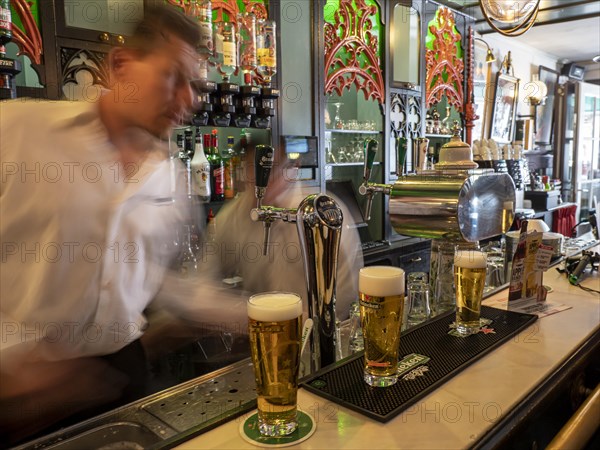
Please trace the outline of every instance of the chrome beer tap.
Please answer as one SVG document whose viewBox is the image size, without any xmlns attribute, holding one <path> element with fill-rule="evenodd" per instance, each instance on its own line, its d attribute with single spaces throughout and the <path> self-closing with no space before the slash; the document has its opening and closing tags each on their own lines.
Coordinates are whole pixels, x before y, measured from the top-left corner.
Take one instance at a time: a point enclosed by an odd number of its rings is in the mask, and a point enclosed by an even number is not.
<svg viewBox="0 0 600 450">
<path fill-rule="evenodd" d="M 257 145 L 255 152 L 255 196 L 257 200 L 257 207 L 251 211 L 251 219 L 256 222 L 257 220 L 263 222 L 264 233 L 263 236 L 263 255 L 267 255 L 270 236 L 270 231 L 272 223 L 277 220 L 281 220 L 285 222 L 296 222 L 296 210 L 262 205 L 263 200 L 273 164 L 274 155 L 274 151 L 273 147 L 264 145 Z"/>
<path fill-rule="evenodd" d="M 372 169 L 377 152 L 378 142 L 373 139 L 365 141 L 365 162 L 363 176 L 363 182 L 359 188 L 359 193 L 367 197 L 364 216 L 366 221 L 370 220 L 373 197 L 375 193 L 380 192 L 387 195 L 391 194 L 391 186 L 379 184 L 370 183 Z"/>
<path fill-rule="evenodd" d="M 378 184 L 369 182 L 377 149 L 377 140 L 368 140 L 365 146 L 365 161 L 363 182 L 359 189 L 359 194 L 367 196 L 365 216 L 369 220 L 373 195 L 378 192 L 389 195 L 388 207 L 390 223 L 396 232 L 403 235 L 423 238 L 473 242 L 497 236 L 507 231 L 507 223 L 511 224 L 514 213 L 515 186 L 509 174 L 503 173 L 495 173 L 491 170 L 472 168 L 478 165 L 473 163 L 470 148 L 457 137 L 443 147 L 447 161 L 436 164 L 435 170 L 402 176 L 393 184 Z M 456 151 L 461 157 L 456 158 Z"/>
<path fill-rule="evenodd" d="M 315 371 L 336 361 L 337 350 L 336 321 L 335 307 L 337 266 L 343 218 L 342 210 L 332 197 L 322 194 L 312 194 L 303 199 L 297 208 L 279 208 L 261 205 L 273 163 L 273 147 L 259 145 L 256 149 L 255 164 L 257 207 L 251 211 L 251 220 L 263 222 L 265 231 L 263 252 L 267 255 L 268 249 L 270 226 L 277 220 L 296 224 L 302 251 L 307 289 L 308 315 L 313 321 L 313 331 L 310 338 L 311 352 L 311 371 Z"/>
</svg>

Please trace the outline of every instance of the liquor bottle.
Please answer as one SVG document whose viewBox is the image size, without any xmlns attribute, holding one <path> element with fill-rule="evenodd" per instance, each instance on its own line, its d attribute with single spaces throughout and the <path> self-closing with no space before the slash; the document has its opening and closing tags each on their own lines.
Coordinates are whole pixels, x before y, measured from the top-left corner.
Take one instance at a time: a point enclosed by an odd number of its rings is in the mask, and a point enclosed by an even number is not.
<svg viewBox="0 0 600 450">
<path fill-rule="evenodd" d="M 198 75 L 200 79 L 206 80 L 208 77 L 208 60 L 213 54 L 214 47 L 213 42 L 212 11 L 212 5 L 211 0 L 192 0 L 189 7 L 188 15 L 194 19 L 198 23 L 200 32 L 200 39 L 196 49 L 198 54 L 199 64 L 198 63 L 199 71 Z"/>
<path fill-rule="evenodd" d="M 238 14 L 239 44 L 239 65 L 243 72 L 244 85 L 252 85 L 252 75 L 257 66 L 256 43 L 256 17 L 251 13 L 247 12 L 243 14 Z"/>
<path fill-rule="evenodd" d="M 237 67 L 236 25 L 233 22 L 223 22 L 215 23 L 215 56 L 217 67 L 223 78 L 223 81 L 228 82 L 230 77 Z"/>
<path fill-rule="evenodd" d="M 184 149 L 186 154 L 189 159 L 193 159 L 194 147 L 193 133 L 191 129 L 187 129 L 184 133 Z"/>
<path fill-rule="evenodd" d="M 195 147 L 194 156 L 191 162 L 191 166 L 192 178 L 195 183 L 200 200 L 203 204 L 209 202 L 211 198 L 210 165 L 203 148 L 202 140 L 202 136 L 198 128 L 195 139 Z"/>
<path fill-rule="evenodd" d="M 276 41 L 276 23 L 271 20 L 261 20 L 258 25 L 257 38 L 257 58 L 258 62 L 257 71 L 263 78 L 266 84 L 270 85 L 272 77 L 276 74 L 277 70 Z"/>
<path fill-rule="evenodd" d="M 246 132 L 246 129 L 242 129 L 240 136 L 240 150 L 237 156 L 236 155 L 237 161 L 236 166 L 237 170 L 236 179 L 237 183 L 236 188 L 236 192 L 244 192 L 246 187 L 245 185 L 246 181 L 246 150 L 250 134 Z"/>
<path fill-rule="evenodd" d="M 11 41 L 13 35 L 12 32 L 12 26 L 10 4 L 10 0 L 0 0 L 0 46 L 4 46 L 6 44 Z"/>
<path fill-rule="evenodd" d="M 234 183 L 235 175 L 235 162 L 234 158 L 235 152 L 233 148 L 234 144 L 234 140 L 233 136 L 228 136 L 227 141 L 227 149 L 225 154 L 223 158 L 224 160 L 224 199 L 233 199 L 235 195 L 235 188 Z"/>
<path fill-rule="evenodd" d="M 181 160 L 185 167 L 185 173 L 184 171 L 185 180 L 186 194 L 189 200 L 191 200 L 193 191 L 192 187 L 191 164 L 191 160 L 189 154 L 186 150 L 186 144 L 184 135 L 178 134 L 176 139 L 178 150 L 178 156 L 180 160 Z"/>
<path fill-rule="evenodd" d="M 211 150 L 209 155 L 209 159 L 211 171 L 211 201 L 224 201 L 224 165 L 218 149 L 218 137 L 215 129 L 213 133 L 211 137 Z"/>
<path fill-rule="evenodd" d="M 195 19 L 198 23 L 200 31 L 200 40 L 197 47 L 197 51 L 201 57 L 207 57 L 213 53 L 213 39 L 212 16 L 212 5 L 211 0 L 192 0 L 188 15 Z"/>
<path fill-rule="evenodd" d="M 183 162 L 186 158 L 187 160 L 187 155 L 185 151 L 185 149 L 184 136 L 181 134 L 177 134 L 176 139 L 176 143 L 178 150 L 178 156 Z"/>
</svg>

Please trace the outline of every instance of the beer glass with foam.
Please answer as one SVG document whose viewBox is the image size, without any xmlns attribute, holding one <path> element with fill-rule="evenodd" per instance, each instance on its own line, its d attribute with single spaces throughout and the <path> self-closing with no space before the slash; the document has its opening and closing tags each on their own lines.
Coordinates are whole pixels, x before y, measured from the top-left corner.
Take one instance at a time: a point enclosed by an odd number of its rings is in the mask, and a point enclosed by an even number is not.
<svg viewBox="0 0 600 450">
<path fill-rule="evenodd" d="M 260 433 L 266 436 L 282 436 L 290 434 L 297 429 L 297 393 L 301 335 L 302 307 L 301 299 L 296 293 L 268 292 L 251 296 L 248 302 L 249 336 L 257 389 L 258 417 Z"/>
<path fill-rule="evenodd" d="M 481 302 L 485 284 L 487 265 L 487 258 L 486 253 L 478 250 L 457 250 L 454 260 L 454 269 L 456 300 L 456 329 L 459 334 L 464 335 L 476 334 L 480 328 L 480 318 Z"/>
<path fill-rule="evenodd" d="M 388 266 L 370 266 L 361 269 L 359 275 L 359 288 L 360 308 L 364 342 L 365 355 L 364 368 L 364 379 L 370 386 L 379 387 L 391 386 L 397 382 L 397 370 L 399 351 L 399 344 L 404 304 L 404 271 L 400 268 Z"/>
</svg>

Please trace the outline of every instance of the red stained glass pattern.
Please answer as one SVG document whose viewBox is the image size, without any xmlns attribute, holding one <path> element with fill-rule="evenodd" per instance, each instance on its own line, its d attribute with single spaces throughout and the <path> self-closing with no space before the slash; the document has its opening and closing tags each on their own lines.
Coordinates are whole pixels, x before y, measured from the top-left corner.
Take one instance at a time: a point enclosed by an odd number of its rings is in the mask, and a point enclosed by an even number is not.
<svg viewBox="0 0 600 450">
<path fill-rule="evenodd" d="M 21 30 L 17 25 L 12 27 L 13 36 L 12 41 L 16 43 L 19 49 L 19 55 L 25 55 L 29 57 L 34 64 L 41 64 L 42 46 L 42 41 L 39 29 L 33 16 L 30 9 L 30 4 L 25 0 L 11 0 L 11 4 L 18 15 L 25 30 Z"/>
<path fill-rule="evenodd" d="M 224 20 L 223 15 L 224 13 L 228 15 L 230 19 L 236 17 L 240 10 L 237 0 L 212 0 L 212 8 L 216 15 L 214 22 L 220 22 Z M 250 0 L 243 0 L 243 4 L 245 8 L 245 12 L 251 12 L 259 19 L 268 19 L 268 14 L 265 6 L 262 1 Z M 188 0 L 168 0 L 169 3 L 182 9 L 187 14 L 192 2 Z"/>
<path fill-rule="evenodd" d="M 429 108 L 441 101 L 442 97 L 446 96 L 448 104 L 453 106 L 459 112 L 463 112 L 464 97 L 463 86 L 463 77 L 464 63 L 458 55 L 457 43 L 460 46 L 461 36 L 456 30 L 454 13 L 447 8 L 440 7 L 436 15 L 437 21 L 434 25 L 430 25 L 429 30 L 434 35 L 433 49 L 426 49 L 426 85 L 427 89 L 426 98 L 426 107 Z"/>
<path fill-rule="evenodd" d="M 350 89 L 353 84 L 358 91 L 362 91 L 366 99 L 372 98 L 384 104 L 384 81 L 378 53 L 379 49 L 379 39 L 372 29 L 371 17 L 377 13 L 377 5 L 367 5 L 365 0 L 354 0 L 355 7 L 352 0 L 340 0 L 338 9 L 334 15 L 334 23 L 325 23 L 324 29 L 325 49 L 325 94 L 334 92 L 341 96 L 344 90 Z"/>
</svg>

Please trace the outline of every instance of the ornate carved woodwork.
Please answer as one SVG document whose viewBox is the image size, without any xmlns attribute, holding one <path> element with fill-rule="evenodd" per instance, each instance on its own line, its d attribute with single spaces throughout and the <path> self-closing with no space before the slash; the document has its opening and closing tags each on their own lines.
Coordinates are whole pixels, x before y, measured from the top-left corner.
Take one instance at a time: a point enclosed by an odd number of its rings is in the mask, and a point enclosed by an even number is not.
<svg viewBox="0 0 600 450">
<path fill-rule="evenodd" d="M 400 93 L 392 93 L 390 97 L 390 122 L 392 135 L 396 138 L 402 137 L 411 139 L 415 139 L 421 135 L 423 122 L 421 104 L 421 98 L 415 95 Z"/>
<path fill-rule="evenodd" d="M 384 80 L 379 55 L 379 38 L 373 31 L 372 19 L 378 11 L 378 6 L 372 3 L 367 4 L 366 0 L 340 0 L 339 7 L 334 14 L 334 23 L 325 23 L 324 28 L 325 50 L 325 94 L 334 92 L 341 96 L 344 90 L 349 89 L 354 85 L 358 91 L 362 91 L 366 100 L 372 98 L 381 104 L 385 103 L 385 95 Z"/>
<path fill-rule="evenodd" d="M 245 11 L 254 14 L 258 20 L 263 19 L 268 19 L 268 14 L 267 9 L 262 1 L 250 0 L 243 0 L 245 7 Z"/>
<path fill-rule="evenodd" d="M 99 97 L 101 88 L 108 87 L 109 79 L 104 61 L 107 54 L 102 52 L 62 47 L 60 50 L 61 68 L 62 76 L 60 84 L 64 97 L 70 100 L 77 100 L 94 101 Z"/>
<path fill-rule="evenodd" d="M 427 48 L 426 53 L 426 107 L 429 108 L 439 102 L 445 95 L 449 106 L 453 106 L 458 112 L 462 113 L 464 109 L 463 75 L 464 63 L 459 54 L 459 48 L 461 44 L 461 36 L 457 29 L 454 14 L 449 8 L 439 7 L 434 18 L 435 23 L 429 26 L 429 30 L 434 37 L 433 42 L 433 49 Z"/>
<path fill-rule="evenodd" d="M 237 0 L 212 0 L 212 7 L 214 13 L 216 10 L 216 18 L 212 21 L 219 22 L 223 21 L 223 13 L 227 14 L 231 21 L 231 18 L 236 18 L 238 13 L 242 12 Z M 253 13 L 258 19 L 266 19 L 268 16 L 267 10 L 262 0 L 242 0 L 242 4 L 244 5 L 244 11 Z M 168 0 L 169 3 L 175 6 L 182 8 L 185 13 L 188 14 L 192 1 L 188 0 Z"/>
<path fill-rule="evenodd" d="M 465 142 L 471 145 L 472 141 L 472 131 L 475 125 L 474 122 L 480 118 L 477 114 L 475 110 L 473 86 L 474 68 L 474 41 L 473 28 L 469 27 L 467 62 L 467 79 L 466 98 L 464 116 L 466 135 Z"/>
<path fill-rule="evenodd" d="M 23 29 L 13 25 L 13 36 L 12 40 L 19 48 L 19 55 L 25 55 L 29 57 L 33 64 L 37 65 L 41 65 L 42 47 L 42 41 L 39 29 L 31 11 L 32 6 L 25 0 L 11 0 L 11 4 L 14 10 L 18 15 L 23 26 Z"/>
</svg>

